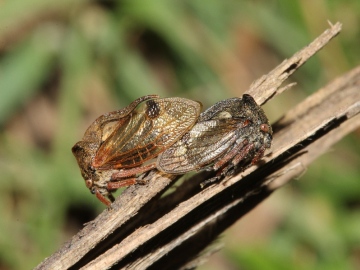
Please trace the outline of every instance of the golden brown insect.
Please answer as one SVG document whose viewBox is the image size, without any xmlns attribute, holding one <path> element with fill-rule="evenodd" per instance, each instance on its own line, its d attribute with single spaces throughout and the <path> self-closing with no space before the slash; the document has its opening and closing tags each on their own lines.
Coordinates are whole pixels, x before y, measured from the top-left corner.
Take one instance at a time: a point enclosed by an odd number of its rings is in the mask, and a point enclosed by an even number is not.
<svg viewBox="0 0 360 270">
<path fill-rule="evenodd" d="M 176 174 L 182 174 L 194 170 L 200 170 L 205 169 L 219 171 L 216 177 L 209 182 L 211 182 L 222 176 L 232 174 L 238 166 L 244 167 L 249 161 L 253 164 L 257 163 L 263 156 L 266 149 L 270 148 L 272 139 L 272 129 L 264 112 L 256 103 L 250 95 L 245 94 L 242 98 L 234 98 L 221 101 L 212 106 L 200 115 L 196 124 L 183 137 L 170 147 L 160 154 L 157 160 L 157 168 L 165 173 Z"/>
<path fill-rule="evenodd" d="M 136 175 L 155 168 L 154 158 L 173 144 L 194 125 L 200 113 L 201 103 L 182 98 L 160 98 L 155 95 L 149 95 L 137 99 L 124 109 L 105 114 L 96 119 L 86 131 L 82 139 L 73 146 L 72 151 L 76 158 L 87 187 L 100 201 L 109 206 L 114 199 L 111 192 L 121 187 L 136 184 Z"/>
</svg>

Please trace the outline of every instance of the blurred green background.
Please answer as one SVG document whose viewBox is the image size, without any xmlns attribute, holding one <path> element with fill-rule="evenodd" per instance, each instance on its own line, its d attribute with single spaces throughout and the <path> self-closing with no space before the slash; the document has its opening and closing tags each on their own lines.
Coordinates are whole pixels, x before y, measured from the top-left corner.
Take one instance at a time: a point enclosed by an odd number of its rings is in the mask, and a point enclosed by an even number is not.
<svg viewBox="0 0 360 270">
<path fill-rule="evenodd" d="M 360 56 L 360 0 L 277 1 L 205 0 L 100 1 L 76 0 L 53 1 L 47 0 L 0 0 L 0 170 L 1 174 L 0 203 L 0 269 L 30 269 L 54 252 L 86 223 L 105 208 L 86 188 L 70 149 L 82 136 L 88 125 L 99 115 L 125 106 L 135 98 L 148 94 L 185 97 L 201 101 L 205 107 L 225 98 L 241 95 L 255 79 L 264 74 L 310 42 L 328 27 L 327 20 L 343 22 L 343 31 L 329 45 L 291 77 L 299 85 L 267 103 L 264 109 L 273 123 L 287 110 L 328 82 L 359 64 Z M 226 243 L 222 250 L 200 269 L 360 269 L 360 129 L 335 146 L 309 168 L 305 175 L 278 191 L 224 234 L 221 241 Z"/>
</svg>

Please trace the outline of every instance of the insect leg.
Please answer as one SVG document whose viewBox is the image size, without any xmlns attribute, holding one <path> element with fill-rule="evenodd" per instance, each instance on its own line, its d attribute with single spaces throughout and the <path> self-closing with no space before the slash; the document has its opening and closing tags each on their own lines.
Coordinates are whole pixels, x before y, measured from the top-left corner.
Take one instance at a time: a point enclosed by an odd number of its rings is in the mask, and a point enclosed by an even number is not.
<svg viewBox="0 0 360 270">
<path fill-rule="evenodd" d="M 247 147 L 248 143 L 248 139 L 243 141 L 235 145 L 236 146 L 212 166 L 215 171 L 218 171 L 215 177 L 209 179 L 201 183 L 201 188 L 217 181 L 223 176 L 227 174 L 230 169 L 235 165 L 233 164 L 226 165 L 229 161 L 233 160 L 238 156 L 238 152 Z"/>
<path fill-rule="evenodd" d="M 216 171 L 220 169 L 222 167 L 228 162 L 236 156 L 236 155 L 244 146 L 248 144 L 248 142 L 246 139 L 238 144 L 236 144 L 234 148 L 230 151 L 218 161 L 213 165 L 213 169 Z"/>
<path fill-rule="evenodd" d="M 95 193 L 96 197 L 104 204 L 109 207 L 110 207 L 111 203 L 111 201 L 110 201 L 104 197 L 99 191 L 100 190 L 96 190 Z M 113 198 L 111 194 L 111 197 L 109 195 L 109 199 Z"/>
<path fill-rule="evenodd" d="M 222 169 L 221 173 L 223 176 L 232 175 L 235 171 L 236 166 L 243 160 L 245 159 L 250 152 L 254 147 L 255 146 L 251 143 L 252 144 L 246 144 L 243 148 L 239 149 L 240 152 L 236 155 L 235 156 L 231 162 L 229 165 Z M 241 169 L 245 170 L 248 166 L 246 166 Z"/>
<path fill-rule="evenodd" d="M 143 183 L 143 181 L 138 181 L 136 177 L 132 177 L 137 174 L 146 172 L 152 169 L 156 168 L 156 164 L 152 163 L 145 166 L 130 169 L 117 172 L 113 174 L 112 174 L 110 182 L 108 182 L 107 187 L 108 190 L 112 190 L 117 189 L 121 187 L 124 187 L 132 185 L 139 183 Z M 132 178 L 127 178 L 127 177 L 131 177 Z"/>
<path fill-rule="evenodd" d="M 240 153 L 239 153 L 233 158 L 232 163 L 235 166 L 239 164 L 240 162 L 241 161 L 245 159 L 250 152 L 254 147 L 254 145 L 255 144 L 251 143 L 246 145 L 240 150 Z"/>
<path fill-rule="evenodd" d="M 121 187 L 124 187 L 136 184 L 137 183 L 137 179 L 135 178 L 127 178 L 123 179 L 120 179 L 116 181 L 112 182 L 108 182 L 107 185 L 107 189 L 109 190 L 113 190 L 117 189 Z"/>
<path fill-rule="evenodd" d="M 264 146 L 260 146 L 262 147 L 255 153 L 254 157 L 251 162 L 252 165 L 256 164 L 264 155 L 264 153 L 266 149 Z"/>
<path fill-rule="evenodd" d="M 111 176 L 111 180 L 115 180 L 128 177 L 133 176 L 140 173 L 144 173 L 145 172 L 153 169 L 156 168 L 156 164 L 154 163 L 153 163 L 143 166 L 130 169 L 128 169 L 116 172 Z"/>
<path fill-rule="evenodd" d="M 226 166 L 222 166 L 224 167 L 220 169 L 216 174 L 217 175 L 213 177 L 204 181 L 201 184 L 200 182 L 200 187 L 203 188 L 206 186 L 207 186 L 218 181 L 219 181 L 223 174 L 222 173 L 224 168 L 228 167 Z"/>
</svg>

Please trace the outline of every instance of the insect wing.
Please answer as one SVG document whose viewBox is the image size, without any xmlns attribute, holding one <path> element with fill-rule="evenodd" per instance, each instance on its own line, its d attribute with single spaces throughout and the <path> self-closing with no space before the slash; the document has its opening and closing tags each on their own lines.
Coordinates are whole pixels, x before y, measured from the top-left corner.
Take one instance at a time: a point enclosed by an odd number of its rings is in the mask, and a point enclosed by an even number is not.
<svg viewBox="0 0 360 270">
<path fill-rule="evenodd" d="M 180 174 L 201 168 L 205 165 L 211 164 L 215 160 L 228 152 L 236 139 L 235 133 L 238 128 L 243 125 L 244 120 L 227 118 L 228 119 L 221 119 L 209 120 L 197 123 L 188 133 L 172 146 L 159 155 L 157 162 L 157 168 L 163 172 L 175 174 Z"/>
<path fill-rule="evenodd" d="M 128 168 L 135 167 L 140 165 L 147 160 L 154 158 L 160 153 L 173 144 L 194 125 L 200 113 L 201 108 L 201 104 L 197 102 L 182 98 L 165 98 L 161 99 L 151 99 L 142 104 L 131 113 L 126 121 L 121 121 L 121 123 L 111 130 L 114 130 L 106 139 L 99 149 L 95 157 L 93 164 L 95 168 L 107 169 Z"/>
</svg>

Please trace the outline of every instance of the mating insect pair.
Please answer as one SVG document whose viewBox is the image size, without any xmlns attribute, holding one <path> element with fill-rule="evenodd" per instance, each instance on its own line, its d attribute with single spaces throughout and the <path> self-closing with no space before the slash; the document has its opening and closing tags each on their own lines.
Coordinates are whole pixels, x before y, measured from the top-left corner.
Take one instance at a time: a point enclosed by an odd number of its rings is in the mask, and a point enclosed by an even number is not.
<svg viewBox="0 0 360 270">
<path fill-rule="evenodd" d="M 124 109 L 102 115 L 87 129 L 82 140 L 75 144 L 72 150 L 76 158 L 87 187 L 100 201 L 109 206 L 114 199 L 111 192 L 121 187 L 131 185 L 137 182 L 136 176 L 155 168 L 168 174 L 181 174 L 194 170 L 209 169 L 218 171 L 217 177 L 221 177 L 232 173 L 237 166 L 244 166 L 249 162 L 254 165 L 263 155 L 266 149 L 271 147 L 272 129 L 263 111 L 249 95 L 245 95 L 241 98 L 234 98 L 218 102 L 200 115 L 201 103 L 182 98 L 160 98 L 154 94 L 137 99 Z"/>
</svg>

